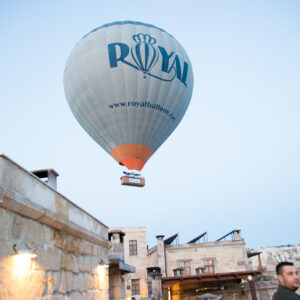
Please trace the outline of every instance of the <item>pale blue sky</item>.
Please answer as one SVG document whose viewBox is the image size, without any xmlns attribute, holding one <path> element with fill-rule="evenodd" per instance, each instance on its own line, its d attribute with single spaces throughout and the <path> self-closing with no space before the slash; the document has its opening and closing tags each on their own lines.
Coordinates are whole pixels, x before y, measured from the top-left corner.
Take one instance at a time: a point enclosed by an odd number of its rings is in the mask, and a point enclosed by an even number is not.
<svg viewBox="0 0 300 300">
<path fill-rule="evenodd" d="M 0 1 L 0 72 L 1 130 L 0 151 L 28 170 L 53 168 L 59 173 L 58 190 L 72 201 L 109 226 L 146 226 L 149 246 L 155 245 L 155 235 L 179 233 L 179 239 L 182 244 L 207 230 L 209 241 L 215 240 L 233 229 L 241 229 L 248 247 L 255 248 L 287 244 L 300 244 L 299 232 L 300 192 L 300 118 L 300 2 L 296 0 L 268 1 L 255 0 L 217 1 L 160 1 L 46 1 L 10 1 Z M 181 124 L 144 167 L 143 174 L 146 178 L 146 185 L 143 189 L 120 186 L 120 179 L 123 169 L 87 135 L 72 115 L 65 98 L 62 79 L 66 60 L 72 48 L 85 33 L 106 23 L 124 20 L 142 21 L 163 28 L 171 34 L 183 45 L 192 62 L 194 74 L 194 90 L 191 103 Z"/>
</svg>

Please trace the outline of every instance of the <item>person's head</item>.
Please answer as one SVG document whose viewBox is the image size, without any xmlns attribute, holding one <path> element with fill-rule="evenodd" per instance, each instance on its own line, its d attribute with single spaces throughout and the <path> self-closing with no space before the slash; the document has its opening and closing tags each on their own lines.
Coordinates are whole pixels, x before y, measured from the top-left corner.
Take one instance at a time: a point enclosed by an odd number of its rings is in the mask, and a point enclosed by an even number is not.
<svg viewBox="0 0 300 300">
<path fill-rule="evenodd" d="M 278 281 L 279 279 L 280 284 L 294 291 L 298 288 L 300 284 L 300 280 L 297 273 L 296 268 L 295 268 L 293 263 L 289 262 L 280 262 L 276 267 L 276 272 Z"/>
</svg>

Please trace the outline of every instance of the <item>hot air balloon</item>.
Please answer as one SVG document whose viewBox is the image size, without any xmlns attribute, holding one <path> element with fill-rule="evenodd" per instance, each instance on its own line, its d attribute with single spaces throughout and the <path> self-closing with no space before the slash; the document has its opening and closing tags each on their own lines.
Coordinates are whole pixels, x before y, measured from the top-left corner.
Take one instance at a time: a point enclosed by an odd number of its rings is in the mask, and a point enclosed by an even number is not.
<svg viewBox="0 0 300 300">
<path fill-rule="evenodd" d="M 93 30 L 81 38 L 71 51 L 66 64 L 64 74 L 64 82 L 65 94 L 69 105 L 76 119 L 92 138 L 119 163 L 126 166 L 128 170 L 136 170 L 141 171 L 146 162 L 175 129 L 183 117 L 190 102 L 193 86 L 193 75 L 191 63 L 184 49 L 175 38 L 164 30 L 153 25 L 130 21 L 121 21 L 103 25 Z"/>
</svg>

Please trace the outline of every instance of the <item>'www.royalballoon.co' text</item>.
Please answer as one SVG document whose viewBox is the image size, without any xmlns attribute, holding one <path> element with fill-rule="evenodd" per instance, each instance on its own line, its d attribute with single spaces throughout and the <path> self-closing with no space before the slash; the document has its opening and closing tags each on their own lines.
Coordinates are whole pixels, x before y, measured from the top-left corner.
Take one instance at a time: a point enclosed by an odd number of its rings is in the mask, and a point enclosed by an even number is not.
<svg viewBox="0 0 300 300">
<path fill-rule="evenodd" d="M 147 101 L 129 101 L 127 102 L 122 102 L 110 104 L 107 106 L 111 109 L 127 107 L 138 108 L 147 108 L 154 109 L 160 111 L 169 116 L 172 121 L 175 121 L 176 118 L 175 117 L 170 111 L 159 104 L 153 104 Z"/>
</svg>

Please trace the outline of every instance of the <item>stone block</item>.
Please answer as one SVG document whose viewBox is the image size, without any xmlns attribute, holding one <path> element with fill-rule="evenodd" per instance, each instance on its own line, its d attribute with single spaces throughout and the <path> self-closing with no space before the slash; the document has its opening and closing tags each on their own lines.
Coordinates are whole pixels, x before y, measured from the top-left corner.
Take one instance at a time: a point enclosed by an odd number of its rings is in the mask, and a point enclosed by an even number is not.
<svg viewBox="0 0 300 300">
<path fill-rule="evenodd" d="M 95 273 L 97 274 L 99 266 L 98 265 L 98 260 L 94 259 L 91 259 L 91 264 L 92 262 L 90 272 L 91 274 L 95 274 Z"/>
<path fill-rule="evenodd" d="M 80 292 L 84 292 L 87 291 L 88 287 L 88 280 L 89 274 L 84 272 L 85 273 L 81 273 L 79 274 L 78 283 L 78 289 Z"/>
<path fill-rule="evenodd" d="M 101 283 L 101 289 L 104 290 L 108 290 L 109 288 L 109 279 L 108 268 L 105 268 L 105 272 L 103 277 L 101 279 L 100 277 Z"/>
<path fill-rule="evenodd" d="M 2 208 L 0 208 L 0 229 L 1 227 L 0 234 L 0 240 L 3 239 L 9 240 L 9 233 L 12 223 L 14 214 Z"/>
<path fill-rule="evenodd" d="M 90 243 L 86 241 L 82 240 L 81 241 L 79 244 L 79 251 L 81 255 L 87 255 L 92 256 L 94 252 L 94 246 Z"/>
<path fill-rule="evenodd" d="M 94 287 L 94 276 L 90 274 L 88 274 L 88 287 L 86 288 L 91 289 L 95 288 Z"/>
<path fill-rule="evenodd" d="M 99 275 L 99 273 L 98 266 L 96 267 L 92 270 L 92 274 L 95 276 Z"/>
<path fill-rule="evenodd" d="M 95 256 L 91 256 L 90 259 L 90 265 L 91 263 L 90 269 L 90 273 L 92 273 L 94 269 L 98 267 L 98 264 L 99 258 Z"/>
<path fill-rule="evenodd" d="M 68 271 L 61 271 L 60 281 L 59 292 L 62 294 L 66 294 L 64 293 L 71 292 L 72 290 L 72 282 L 73 276 L 72 272 Z"/>
<path fill-rule="evenodd" d="M 107 257 L 108 255 L 108 250 L 103 248 L 99 246 L 95 246 L 94 252 L 96 253 L 94 255 L 99 258 Z"/>
<path fill-rule="evenodd" d="M 63 249 L 64 238 L 63 237 L 64 235 L 56 230 L 53 230 L 51 239 L 54 246 L 60 249 Z"/>
<path fill-rule="evenodd" d="M 52 230 L 46 226 L 41 224 L 40 223 L 24 217 L 18 215 L 14 215 L 13 221 L 11 229 L 11 239 L 19 239 L 24 241 L 28 244 L 31 243 L 41 247 L 50 243 L 51 240 Z"/>
<path fill-rule="evenodd" d="M 78 266 L 79 272 L 87 272 L 91 273 L 96 266 L 97 268 L 97 265 L 98 263 L 96 258 L 95 257 L 83 256 L 79 256 L 78 261 Z"/>
<path fill-rule="evenodd" d="M 4 258 L 8 256 L 14 255 L 13 247 L 13 243 L 9 242 L 5 239 L 4 238 L 0 238 L 0 266 L 1 264 L 1 259 Z"/>
<path fill-rule="evenodd" d="M 53 286 L 54 292 L 59 292 L 61 281 L 61 271 L 56 271 L 58 272 L 51 272 L 53 281 Z"/>
<path fill-rule="evenodd" d="M 65 243 L 65 250 L 70 253 L 77 255 L 80 254 L 80 247 L 79 247 L 81 240 L 77 238 L 72 238 L 69 236 Z"/>
<path fill-rule="evenodd" d="M 67 284 L 66 280 L 65 271 L 62 270 L 60 273 L 60 283 L 58 291 L 59 293 L 64 294 L 67 292 Z"/>
<path fill-rule="evenodd" d="M 99 290 L 103 289 L 104 283 L 104 278 L 106 278 L 102 275 L 98 276 L 100 275 L 96 275 L 95 277 L 94 275 L 94 285 L 95 289 Z"/>
<path fill-rule="evenodd" d="M 109 298 L 109 296 L 108 291 L 102 291 L 96 290 L 94 293 L 94 299 L 97 300 L 108 300 Z"/>
<path fill-rule="evenodd" d="M 74 291 L 79 291 L 79 276 L 78 274 L 74 275 L 76 274 L 73 274 L 72 289 Z"/>
<path fill-rule="evenodd" d="M 75 291 L 76 292 L 71 293 L 68 299 L 73 300 L 82 300 L 86 298 L 83 298 L 83 294 L 79 292 Z"/>
<path fill-rule="evenodd" d="M 68 292 L 72 291 L 73 283 L 73 273 L 69 271 L 67 271 L 66 273 L 65 271 L 66 281 L 66 288 L 67 292 Z"/>
<path fill-rule="evenodd" d="M 61 267 L 62 261 L 62 255 L 61 250 L 53 247 L 49 247 L 45 249 L 43 248 L 37 249 L 38 255 L 35 259 L 41 269 L 48 271 L 59 271 Z"/>
<path fill-rule="evenodd" d="M 94 291 L 92 290 L 88 290 L 87 295 L 87 299 L 89 300 L 93 300 L 94 298 Z"/>
<path fill-rule="evenodd" d="M 77 275 L 78 283 L 76 290 L 80 292 L 82 292 L 84 289 L 83 277 L 83 273 L 80 273 Z"/>
<path fill-rule="evenodd" d="M 79 248 L 78 244 L 80 243 L 80 239 L 76 238 L 73 236 L 64 232 L 54 231 L 54 233 L 52 237 L 55 246 L 65 251 L 66 252 L 77 255 L 78 253 L 79 255 Z"/>
<path fill-rule="evenodd" d="M 45 283 L 46 281 L 46 286 L 44 294 L 51 295 L 53 294 L 55 289 L 54 288 L 55 285 L 54 280 L 54 275 L 53 277 L 54 272 L 50 271 L 48 272 L 46 272 L 45 278 L 46 276 Z"/>
<path fill-rule="evenodd" d="M 78 273 L 78 261 L 74 255 L 63 252 L 61 258 L 61 268 L 65 270 L 72 271 L 75 273 Z"/>
</svg>

